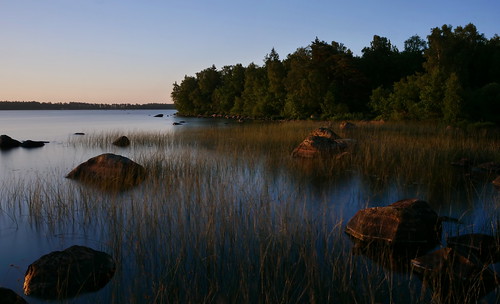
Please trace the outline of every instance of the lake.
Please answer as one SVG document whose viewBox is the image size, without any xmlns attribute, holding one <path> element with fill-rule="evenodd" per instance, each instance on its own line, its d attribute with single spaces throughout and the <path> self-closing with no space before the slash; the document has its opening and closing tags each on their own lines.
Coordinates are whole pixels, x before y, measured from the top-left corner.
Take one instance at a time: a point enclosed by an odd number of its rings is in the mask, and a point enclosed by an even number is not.
<svg viewBox="0 0 500 304">
<path fill-rule="evenodd" d="M 44 254 L 78 244 L 107 252 L 117 260 L 118 267 L 114 278 L 102 290 L 62 301 L 69 303 L 94 303 L 235 302 L 310 302 L 311 293 L 317 293 L 318 302 L 361 301 L 368 299 L 383 303 L 399 302 L 424 303 L 431 297 L 418 279 L 405 272 L 389 271 L 366 256 L 352 254 L 352 243 L 343 232 L 346 222 L 361 208 L 386 205 L 404 198 L 417 197 L 429 201 L 438 214 L 459 218 L 463 224 L 444 223 L 444 236 L 475 232 L 491 234 L 495 233 L 499 211 L 499 193 L 491 184 L 491 175 L 478 174 L 471 179 L 446 163 L 436 169 L 423 167 L 417 172 L 401 167 L 393 158 L 396 174 L 379 163 L 380 170 L 368 170 L 370 159 L 353 155 L 352 160 L 341 163 L 304 161 L 291 159 L 290 152 L 309 131 L 321 124 L 312 122 L 291 125 L 263 122 L 239 123 L 233 120 L 205 118 L 179 118 L 170 110 L 83 110 L 79 111 L 0 111 L 0 132 L 18 140 L 39 140 L 48 142 L 44 147 L 33 149 L 17 148 L 0 152 L 0 286 L 11 288 L 22 296 L 22 284 L 27 266 Z M 122 155 L 146 166 L 152 174 L 145 184 L 128 191 L 107 194 L 63 177 L 74 167 L 94 156 L 109 152 Z M 378 150 L 365 143 L 374 138 L 367 130 L 346 134 L 360 141 L 360 149 L 376 155 Z M 112 138 L 127 135 L 133 143 L 129 148 L 111 146 Z M 499 297 L 493 291 L 484 300 L 493 304 Z M 31 303 L 47 303 L 38 299 L 24 296 Z M 432 158 L 421 162 L 429 166 L 438 160 Z"/>
</svg>

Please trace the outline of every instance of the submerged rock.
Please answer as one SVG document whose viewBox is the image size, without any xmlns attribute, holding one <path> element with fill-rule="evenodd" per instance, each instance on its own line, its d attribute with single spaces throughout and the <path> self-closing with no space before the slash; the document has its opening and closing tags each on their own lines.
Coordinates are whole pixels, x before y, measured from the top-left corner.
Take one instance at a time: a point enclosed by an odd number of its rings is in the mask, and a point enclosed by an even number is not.
<svg viewBox="0 0 500 304">
<path fill-rule="evenodd" d="M 10 137 L 11 136 L 5 135 L 1 135 L 0 138 L 0 149 L 5 150 L 15 148 L 21 146 L 21 142 Z"/>
<path fill-rule="evenodd" d="M 447 238 L 447 246 L 455 250 L 465 257 L 471 259 L 478 259 L 481 263 L 486 264 L 496 263 L 500 261 L 499 249 L 500 249 L 497 239 L 490 235 L 475 233 L 471 234 L 466 234 Z"/>
<path fill-rule="evenodd" d="M 318 128 L 310 133 L 292 152 L 293 157 L 309 158 L 313 158 L 322 156 L 326 156 L 326 157 L 338 154 L 344 152 L 349 146 L 349 142 L 340 139 L 340 137 L 328 128 Z"/>
<path fill-rule="evenodd" d="M 496 288 L 499 282 L 498 278 L 492 270 L 460 254 L 455 250 L 451 248 L 444 248 L 412 260 L 415 272 L 420 275 L 426 285 L 430 286 L 433 290 L 434 294 L 433 298 L 439 303 L 475 303 L 481 298 Z"/>
<path fill-rule="evenodd" d="M 12 290 L 7 288 L 0 287 L 0 303 L 5 304 L 27 304 L 27 303 L 22 297 L 17 294 Z"/>
<path fill-rule="evenodd" d="M 146 177 L 147 173 L 144 167 L 123 156 L 117 155 L 111 153 L 107 153 L 92 158 L 73 169 L 66 177 L 68 178 L 77 180 L 97 186 L 106 190 L 124 190 L 135 186 L 141 183 Z"/>
<path fill-rule="evenodd" d="M 105 253 L 82 246 L 72 246 L 63 251 L 55 251 L 43 256 L 27 267 L 23 288 L 25 294 L 45 299 L 61 299 L 78 295 L 82 293 L 97 291 L 106 285 L 113 276 L 116 268 L 112 257 Z"/>
<path fill-rule="evenodd" d="M 46 144 L 45 143 L 44 141 L 38 141 L 26 140 L 21 143 L 21 147 L 26 148 L 37 148 L 42 147 Z"/>
<path fill-rule="evenodd" d="M 130 145 L 130 141 L 128 137 L 126 136 L 122 136 L 118 138 L 112 143 L 112 144 L 116 146 L 122 147 L 126 147 Z"/>
<path fill-rule="evenodd" d="M 426 246 L 433 246 L 440 241 L 442 229 L 441 220 L 427 202 L 417 199 L 404 199 L 384 207 L 373 207 L 360 210 L 348 221 L 345 231 L 350 236 L 359 241 L 364 243 L 377 242 L 397 246 L 401 245 L 406 246 L 410 244 Z"/>
</svg>

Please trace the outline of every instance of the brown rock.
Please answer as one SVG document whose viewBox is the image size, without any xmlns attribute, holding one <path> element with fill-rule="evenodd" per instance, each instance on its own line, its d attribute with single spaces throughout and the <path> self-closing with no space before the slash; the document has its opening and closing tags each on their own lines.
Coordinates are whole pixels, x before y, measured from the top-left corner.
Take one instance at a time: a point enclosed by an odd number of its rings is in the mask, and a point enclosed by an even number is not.
<svg viewBox="0 0 500 304">
<path fill-rule="evenodd" d="M 329 156 L 337 154 L 347 150 L 348 144 L 340 140 L 339 136 L 329 129 L 325 128 L 318 128 L 310 133 L 306 139 L 295 148 L 292 152 L 292 157 L 313 158 L 323 156 Z"/>
<path fill-rule="evenodd" d="M 352 123 L 347 121 L 343 121 L 343 123 L 342 121 L 339 127 L 342 130 L 348 130 L 353 129 L 357 126 L 356 125 Z"/>
<path fill-rule="evenodd" d="M 411 261 L 414 267 L 414 271 L 421 276 L 425 284 L 429 285 L 434 291 L 434 298 L 439 303 L 476 303 L 476 301 L 494 289 L 498 284 L 499 280 L 492 270 L 474 261 L 463 256 L 451 248 L 444 248 L 417 258 Z"/>
<path fill-rule="evenodd" d="M 135 186 L 141 183 L 146 177 L 147 173 L 145 168 L 129 159 L 123 156 L 107 153 L 92 158 L 73 169 L 66 177 L 72 179 L 78 180 L 86 183 L 98 186 L 103 189 L 116 190 L 124 190 Z"/>
<path fill-rule="evenodd" d="M 345 232 L 349 235 L 359 241 L 367 243 L 375 241 L 391 245 L 405 245 L 409 244 L 434 245 L 441 239 L 441 221 L 437 214 L 430 207 L 427 202 L 416 199 L 404 199 L 384 207 L 373 207 L 360 210 L 348 221 Z"/>
<path fill-rule="evenodd" d="M 498 176 L 495 178 L 496 179 L 492 181 L 492 184 L 497 187 L 500 187 L 500 176 Z"/>
<path fill-rule="evenodd" d="M 447 246 L 455 250 L 465 257 L 468 258 L 478 259 L 481 263 L 486 264 L 497 263 L 500 259 L 498 242 L 496 238 L 490 235 L 475 233 L 471 234 L 466 234 L 447 238 Z"/>
<path fill-rule="evenodd" d="M 82 246 L 73 246 L 63 251 L 55 251 L 43 256 L 29 266 L 26 272 L 23 289 L 25 294 L 45 299 L 61 299 L 78 295 L 82 293 L 96 291 L 105 286 L 113 276 L 115 271 L 115 263 L 109 255 L 103 252 L 96 251 L 90 248 Z"/>
<path fill-rule="evenodd" d="M 128 137 L 124 136 L 120 136 L 122 137 L 117 138 L 112 144 L 116 146 L 122 147 L 126 147 L 130 145 L 130 141 Z"/>
</svg>

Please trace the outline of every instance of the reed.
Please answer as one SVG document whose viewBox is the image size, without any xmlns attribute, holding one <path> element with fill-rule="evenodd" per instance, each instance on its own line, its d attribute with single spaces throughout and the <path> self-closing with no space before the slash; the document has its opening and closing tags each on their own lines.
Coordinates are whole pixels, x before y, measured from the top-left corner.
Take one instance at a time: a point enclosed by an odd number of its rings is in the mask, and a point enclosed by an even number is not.
<svg viewBox="0 0 500 304">
<path fill-rule="evenodd" d="M 101 133 L 72 138 L 69 143 L 76 148 L 117 151 L 144 165 L 149 171 L 149 179 L 134 189 L 123 192 L 95 190 L 79 183 L 61 178 L 59 173 L 28 183 L 17 181 L 2 186 L 0 193 L 9 193 L 9 205 L 1 208 L 9 210 L 9 216 L 19 221 L 19 214 L 26 215 L 37 230 L 65 234 L 68 239 L 76 235 L 114 256 L 119 266 L 115 277 L 103 293 L 89 298 L 96 303 L 404 303 L 427 303 L 433 296 L 408 269 L 395 271 L 363 255 L 353 254 L 352 242 L 343 234 L 345 223 L 354 212 L 382 198 L 391 199 L 396 195 L 422 194 L 436 207 L 453 215 L 456 211 L 450 201 L 466 195 L 465 205 L 491 200 L 492 194 L 477 179 L 455 171 L 449 163 L 462 157 L 485 161 L 500 161 L 498 135 L 461 132 L 448 133 L 441 127 L 433 125 L 386 124 L 382 125 L 363 124 L 347 133 L 330 124 L 341 136 L 355 139 L 357 143 L 348 158 L 308 160 L 294 159 L 289 154 L 311 131 L 325 123 L 310 122 L 260 123 L 256 122 L 228 128 L 183 129 L 170 133 Z M 132 144 L 126 149 L 112 147 L 111 142 L 120 135 L 128 136 Z M 485 226 L 498 228 L 498 217 L 493 216 Z M 498 212 L 494 203 L 485 203 L 494 212 Z M 385 206 L 395 200 L 379 202 Z"/>
</svg>

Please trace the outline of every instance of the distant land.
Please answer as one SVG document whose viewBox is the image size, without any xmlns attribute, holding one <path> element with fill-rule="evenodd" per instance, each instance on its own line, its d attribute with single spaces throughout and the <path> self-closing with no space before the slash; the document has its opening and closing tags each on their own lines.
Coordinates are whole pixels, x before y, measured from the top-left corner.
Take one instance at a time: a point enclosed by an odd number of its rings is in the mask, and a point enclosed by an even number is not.
<svg viewBox="0 0 500 304">
<path fill-rule="evenodd" d="M 0 110 L 93 110 L 91 109 L 100 110 L 125 109 L 175 109 L 175 104 L 159 103 L 135 104 L 105 104 L 87 103 L 79 102 L 57 103 L 30 101 L 0 101 Z"/>
</svg>

